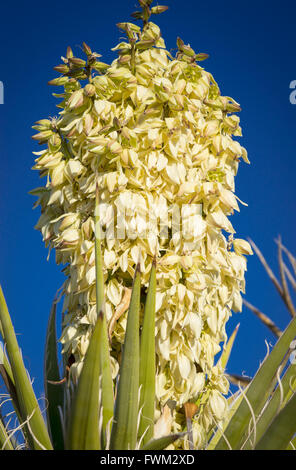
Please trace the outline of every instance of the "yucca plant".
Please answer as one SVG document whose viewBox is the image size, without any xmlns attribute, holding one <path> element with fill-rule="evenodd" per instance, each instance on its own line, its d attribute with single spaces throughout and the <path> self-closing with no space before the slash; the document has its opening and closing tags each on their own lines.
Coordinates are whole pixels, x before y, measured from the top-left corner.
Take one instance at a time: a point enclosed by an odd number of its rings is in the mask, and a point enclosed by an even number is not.
<svg viewBox="0 0 296 470">
<path fill-rule="evenodd" d="M 99 221 L 96 215 L 96 226 L 98 231 L 95 242 L 96 260 L 96 299 L 97 317 L 80 376 L 77 383 L 60 379 L 57 352 L 56 327 L 56 299 L 53 305 L 48 324 L 45 353 L 45 396 L 47 404 L 47 421 L 42 415 L 30 381 L 24 366 L 2 290 L 0 292 L 0 332 L 7 350 L 7 354 L 1 349 L 0 372 L 11 398 L 20 425 L 16 430 L 22 429 L 26 447 L 35 450 L 65 449 L 70 450 L 98 450 L 105 449 L 124 450 L 141 448 L 146 449 L 163 449 L 183 435 L 178 434 L 163 436 L 154 440 L 155 388 L 155 314 L 156 268 L 154 261 L 152 265 L 140 341 L 140 296 L 141 276 L 139 263 L 136 267 L 129 309 L 118 383 L 114 390 L 112 377 L 105 309 L 101 248 L 101 242 L 99 236 Z M 0 448 L 12 451 L 18 444 L 12 438 L 15 431 L 7 428 L 2 416 L 0 422 Z"/>
<path fill-rule="evenodd" d="M 164 6 L 152 6 L 152 0 L 140 0 L 140 11 L 134 12 L 133 17 L 143 22 L 143 27 L 126 21 L 117 25 L 127 37 L 113 49 L 119 55 L 110 65 L 100 61 L 100 55 L 83 43 L 84 58 L 75 57 L 71 47 L 55 70 L 62 75 L 50 81 L 51 85 L 64 87 L 63 93 L 54 95 L 60 98 L 58 118 L 39 120 L 34 127 L 39 133 L 32 137 L 47 148 L 38 152 L 35 167 L 47 180 L 46 185 L 31 192 L 39 197 L 37 204 L 41 206 L 41 215 L 37 227 L 42 233 L 45 244 L 56 252 L 56 262 L 65 264 L 64 317 L 61 340 L 65 360 L 71 368 L 71 377 L 78 378 L 89 343 L 96 316 L 94 227 L 93 214 L 96 186 L 99 190 L 104 238 L 102 242 L 103 270 L 105 290 L 105 312 L 111 344 L 112 378 L 116 380 L 119 368 L 120 353 L 125 333 L 132 281 L 141 250 L 141 290 L 147 287 L 153 258 L 157 257 L 156 292 L 156 420 L 168 413 L 167 402 L 176 403 L 171 422 L 173 432 L 182 431 L 186 425 L 186 406 L 192 399 L 199 402 L 198 412 L 193 424 L 195 445 L 203 446 L 208 432 L 227 411 L 228 382 L 220 366 L 215 364 L 215 358 L 226 338 L 225 325 L 232 311 L 240 311 L 242 304 L 241 292 L 245 289 L 246 254 L 253 252 L 248 242 L 232 237 L 235 232 L 228 218 L 239 207 L 234 192 L 234 180 L 241 158 L 248 163 L 247 152 L 233 137 L 242 135 L 239 120 L 235 114 L 241 108 L 233 98 L 222 96 L 213 76 L 199 65 L 208 55 L 197 53 L 179 37 L 175 57 L 167 50 L 159 28 L 149 17 L 167 10 Z"/>
<path fill-rule="evenodd" d="M 7 353 L 1 350 L 0 371 L 10 395 L 26 445 L 30 449 L 161 449 L 171 447 L 197 449 L 285 448 L 289 445 L 296 427 L 286 418 L 296 410 L 293 388 L 294 366 L 283 373 L 290 342 L 296 334 L 294 319 L 254 378 L 236 401 L 226 399 L 229 385 L 225 368 L 236 331 L 229 340 L 219 361 L 214 360 L 226 338 L 225 325 L 232 311 L 241 311 L 247 255 L 253 253 L 249 242 L 232 237 L 235 232 L 228 218 L 238 207 L 233 187 L 240 157 L 248 163 L 247 153 L 233 137 L 241 135 L 238 116 L 234 115 L 241 107 L 231 98 L 222 96 L 214 78 L 198 64 L 208 56 L 195 51 L 178 37 L 176 57 L 167 51 L 158 26 L 149 17 L 167 10 L 164 6 L 151 7 L 152 0 L 138 0 L 141 7 L 132 17 L 143 21 L 143 27 L 127 22 L 117 24 L 128 38 L 114 48 L 119 56 L 109 65 L 98 60 L 100 56 L 84 43 L 85 59 L 75 57 L 70 47 L 55 70 L 63 74 L 49 84 L 64 86 L 58 118 L 39 120 L 34 128 L 40 132 L 33 138 L 47 147 L 38 154 L 35 167 L 47 180 L 46 186 L 35 190 L 42 213 L 36 228 L 41 230 L 46 245 L 56 250 L 56 262 L 65 264 L 65 274 L 62 337 L 64 371 L 61 379 L 57 360 L 56 317 L 56 300 L 50 315 L 45 354 L 45 390 L 47 405 L 47 421 L 43 417 L 25 369 L 2 292 L 0 326 Z M 0 417 L 0 442 L 3 449 L 19 447 L 4 417 Z M 227 240 L 223 231 L 230 233 Z"/>
</svg>

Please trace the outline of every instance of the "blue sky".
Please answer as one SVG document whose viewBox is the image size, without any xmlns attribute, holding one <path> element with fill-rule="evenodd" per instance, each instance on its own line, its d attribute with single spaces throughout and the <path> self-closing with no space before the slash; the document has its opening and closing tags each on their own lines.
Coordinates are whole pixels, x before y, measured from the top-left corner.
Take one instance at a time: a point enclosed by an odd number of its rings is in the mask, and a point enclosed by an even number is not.
<svg viewBox="0 0 296 470">
<path fill-rule="evenodd" d="M 47 321 L 53 296 L 64 280 L 60 267 L 55 265 L 53 252 L 49 261 L 39 232 L 33 230 L 40 212 L 31 210 L 35 199 L 27 193 L 41 184 L 37 172 L 31 170 L 35 159 L 31 152 L 39 149 L 31 139 L 34 132 L 31 128 L 35 121 L 58 114 L 52 88 L 46 83 L 57 75 L 51 68 L 60 63 L 60 56 L 65 54 L 68 44 L 79 56 L 79 47 L 84 40 L 94 50 L 102 54 L 102 61 L 109 62 L 114 56 L 110 49 L 118 43 L 121 35 L 115 23 L 130 20 L 129 14 L 135 10 L 135 1 L 114 0 L 110 2 L 89 1 L 84 3 L 74 0 L 70 2 L 53 0 L 42 7 L 40 1 L 6 2 L 1 7 L 2 24 L 0 34 L 0 80 L 4 85 L 5 102 L 0 107 L 1 171 L 0 281 L 4 290 L 26 364 L 35 383 L 37 395 L 42 393 L 43 351 Z M 296 79 L 295 48 L 295 21 L 296 5 L 293 1 L 267 2 L 261 0 L 244 2 L 230 1 L 197 2 L 193 0 L 169 0 L 161 2 L 169 6 L 169 11 L 153 20 L 160 25 L 168 50 L 176 47 L 176 36 L 180 37 L 197 51 L 209 53 L 210 57 L 203 65 L 215 78 L 223 95 L 231 96 L 241 104 L 242 110 L 240 114 L 243 136 L 240 142 L 247 148 L 251 165 L 241 164 L 236 181 L 236 193 L 249 207 L 241 206 L 241 212 L 231 218 L 239 239 L 249 237 L 259 246 L 276 272 L 277 267 L 275 238 L 281 233 L 284 244 L 295 254 L 296 220 L 295 216 L 296 134 L 296 105 L 292 105 L 289 100 L 291 82 Z M 240 329 L 229 365 L 229 372 L 253 374 L 266 354 L 265 340 L 275 343 L 272 334 L 245 308 L 242 314 L 234 314 L 226 328 L 230 334 L 238 322 Z M 246 299 L 272 317 L 281 328 L 285 327 L 290 317 L 266 275 L 257 257 L 252 256 L 248 263 Z"/>
</svg>

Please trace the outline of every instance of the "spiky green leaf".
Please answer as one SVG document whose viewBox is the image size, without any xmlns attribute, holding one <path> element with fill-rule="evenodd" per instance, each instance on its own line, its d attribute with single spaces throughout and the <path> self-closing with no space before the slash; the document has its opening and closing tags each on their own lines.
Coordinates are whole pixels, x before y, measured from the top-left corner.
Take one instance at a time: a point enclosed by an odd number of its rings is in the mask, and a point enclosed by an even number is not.
<svg viewBox="0 0 296 470">
<path fill-rule="evenodd" d="M 289 349 L 289 345 L 296 335 L 296 317 L 290 323 L 282 335 L 277 342 L 274 348 L 262 364 L 252 381 L 245 391 L 245 397 L 241 402 L 238 408 L 232 417 L 227 427 L 224 432 L 224 436 L 221 436 L 215 448 L 217 450 L 227 450 L 229 446 L 233 449 L 239 449 L 245 440 L 246 431 L 250 422 L 252 415 L 250 405 L 255 416 L 260 412 L 273 388 L 273 384 L 276 379 L 276 373 Z"/>
<path fill-rule="evenodd" d="M 178 434 L 173 434 L 155 439 L 150 440 L 143 448 L 142 450 L 153 450 L 151 451 L 158 450 L 165 450 L 169 445 L 173 443 L 177 440 L 184 437 L 187 433 L 176 433 Z"/>
<path fill-rule="evenodd" d="M 44 361 L 44 381 L 45 395 L 47 402 L 47 416 L 48 426 L 53 446 L 55 450 L 60 450 L 64 448 L 64 443 L 63 430 L 60 412 L 63 408 L 64 394 L 64 383 L 61 381 L 58 362 L 57 340 L 56 333 L 56 299 L 55 299 L 52 306 L 49 318 L 46 337 Z"/>
<path fill-rule="evenodd" d="M 66 446 L 68 450 L 101 450 L 101 443 L 99 425 L 99 420 L 100 406 L 99 399 L 100 383 L 101 357 L 100 353 L 101 349 L 103 328 L 103 313 L 100 312 L 97 322 L 91 337 L 90 342 L 79 379 L 69 420 L 66 439 Z"/>
<path fill-rule="evenodd" d="M 141 416 L 139 430 L 139 439 L 143 436 L 142 443 L 144 446 L 153 437 L 155 402 L 155 377 L 156 373 L 155 356 L 155 312 L 156 290 L 156 263 L 154 259 L 152 266 L 150 276 L 149 286 L 145 305 L 143 327 L 141 336 L 140 357 L 140 404 Z"/>
<path fill-rule="evenodd" d="M 256 437 L 256 443 L 261 439 L 275 417 L 280 410 L 289 399 L 295 390 L 296 386 L 296 365 L 291 364 L 288 368 L 272 396 L 269 402 L 265 408 L 256 425 L 256 434 L 252 433 L 249 440 L 244 447 L 244 449 L 248 450 L 252 448 L 255 435 Z"/>
<path fill-rule="evenodd" d="M 0 450 L 14 450 L 14 448 L 9 438 L 9 436 L 4 425 L 1 415 L 0 416 Z"/>
<path fill-rule="evenodd" d="M 239 324 L 238 324 L 232 334 L 228 340 L 219 360 L 218 363 L 222 366 L 223 370 L 225 370 L 230 356 L 231 352 L 236 336 L 238 332 Z"/>
<path fill-rule="evenodd" d="M 268 428 L 259 441 L 254 450 L 284 450 L 288 447 L 289 443 L 292 439 L 296 431 L 296 422 L 295 418 L 296 414 L 296 392 L 292 397 L 285 406 L 274 419 Z"/>
<path fill-rule="evenodd" d="M 121 364 L 119 373 L 120 375 L 116 400 L 114 418 L 114 422 L 112 427 L 110 447 L 113 450 L 127 450 L 136 448 L 137 434 L 138 404 L 139 380 L 139 322 L 140 300 L 140 291 L 141 283 L 139 266 L 137 266 L 134 279 L 130 305 L 128 315 L 126 331 Z"/>
<path fill-rule="evenodd" d="M 45 423 L 30 381 L 25 368 L 14 330 L 8 310 L 1 286 L 0 289 L 0 320 L 2 327 L 3 338 L 6 345 L 8 357 L 13 375 L 15 384 L 18 401 L 23 422 L 28 420 L 27 424 L 30 430 L 30 434 L 29 438 L 31 447 L 37 450 L 44 449 L 51 450 L 52 446 Z"/>
<path fill-rule="evenodd" d="M 101 247 L 101 233 L 99 213 L 99 200 L 98 187 L 96 187 L 95 220 L 95 257 L 96 279 L 96 304 L 97 314 L 98 318 L 101 310 L 104 313 L 101 336 L 100 351 L 100 374 L 102 378 L 101 383 L 101 397 L 102 415 L 101 444 L 103 448 L 105 448 L 106 442 L 106 435 L 107 427 L 113 418 L 114 404 L 113 382 L 112 378 L 111 369 L 107 328 L 105 313 L 104 288 L 104 280 L 103 265 Z"/>
</svg>

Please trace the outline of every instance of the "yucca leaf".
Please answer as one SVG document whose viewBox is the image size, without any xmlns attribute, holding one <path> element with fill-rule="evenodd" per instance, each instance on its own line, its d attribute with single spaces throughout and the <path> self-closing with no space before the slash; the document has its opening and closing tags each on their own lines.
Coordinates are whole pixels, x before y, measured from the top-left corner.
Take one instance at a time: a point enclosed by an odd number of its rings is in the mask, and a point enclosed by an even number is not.
<svg viewBox="0 0 296 470">
<path fill-rule="evenodd" d="M 227 450 L 229 446 L 233 449 L 239 449 L 245 438 L 245 434 L 251 418 L 250 404 L 255 415 L 259 413 L 266 401 L 270 393 L 270 387 L 276 377 L 276 373 L 283 360 L 285 355 L 289 349 L 289 345 L 296 335 L 296 317 L 290 323 L 282 335 L 277 342 L 274 348 L 262 364 L 252 381 L 244 392 L 247 399 L 242 399 L 241 403 L 231 419 L 224 433 L 225 439 L 222 435 L 214 449 L 219 450 Z"/>
<path fill-rule="evenodd" d="M 3 366 L 5 370 L 7 375 L 11 381 L 12 384 L 14 384 L 14 380 L 12 370 L 6 355 L 3 348 L 2 344 L 0 342 L 0 365 L 2 365 Z"/>
<path fill-rule="evenodd" d="M 2 421 L 1 414 L 0 417 L 0 450 L 14 450 L 14 448 L 11 442 L 7 433 L 4 425 Z"/>
<path fill-rule="evenodd" d="M 122 450 L 135 449 L 137 438 L 138 402 L 139 382 L 139 322 L 140 300 L 140 289 L 141 285 L 140 272 L 140 267 L 137 265 L 134 279 L 130 305 L 128 314 L 125 338 L 123 349 L 122 360 L 119 373 L 120 375 L 115 405 L 114 422 L 112 428 L 110 446 L 111 450 Z"/>
<path fill-rule="evenodd" d="M 268 428 L 259 441 L 254 450 L 285 450 L 289 444 L 293 437 L 296 431 L 296 392 L 292 397 L 285 406 L 274 419 Z"/>
<path fill-rule="evenodd" d="M 14 382 L 14 378 L 12 382 L 11 377 L 9 372 L 8 374 L 9 367 L 5 366 L 4 364 L 0 362 L 0 374 L 2 377 L 3 381 L 12 401 L 12 403 L 20 421 L 21 421 L 21 414 L 17 396 L 15 387 Z"/>
<path fill-rule="evenodd" d="M 0 374 L 9 393 L 13 403 L 15 410 L 18 414 L 20 417 L 20 411 L 18 402 L 15 389 L 15 385 L 12 370 L 3 347 L 2 343 L 0 341 Z"/>
<path fill-rule="evenodd" d="M 224 371 L 226 367 L 230 356 L 231 352 L 236 336 L 238 332 L 239 324 L 238 324 L 234 330 L 232 334 L 228 340 L 224 350 L 223 351 L 219 359 L 218 364 L 220 364 Z"/>
<path fill-rule="evenodd" d="M 63 430 L 59 408 L 63 410 L 64 394 L 64 383 L 61 383 L 58 361 L 56 329 L 56 299 L 55 299 L 52 306 L 49 318 L 46 337 L 44 361 L 44 380 L 45 396 L 47 400 L 47 416 L 48 426 L 53 446 L 55 450 L 60 450 L 64 448 L 64 443 Z"/>
<path fill-rule="evenodd" d="M 45 423 L 30 381 L 26 371 L 10 317 L 1 286 L 0 289 L 0 320 L 2 327 L 3 339 L 6 344 L 8 357 L 13 375 L 15 384 L 18 401 L 23 422 L 29 420 L 27 424 L 31 429 L 29 438 L 31 447 L 37 450 L 42 449 L 52 450 L 52 446 Z"/>
<path fill-rule="evenodd" d="M 16 415 L 18 419 L 19 423 L 22 423 L 23 421 L 20 408 L 13 376 L 11 368 L 5 352 L 2 349 L 2 353 L 0 361 L 0 374 L 2 377 L 5 386 L 10 396 Z M 23 424 L 22 431 L 24 435 L 25 440 L 29 442 L 30 438 L 29 434 L 29 430 L 27 426 Z"/>
<path fill-rule="evenodd" d="M 104 315 L 101 334 L 100 343 L 100 365 L 101 387 L 101 396 L 102 418 L 101 439 L 101 443 L 103 449 L 106 445 L 106 433 L 108 425 L 113 418 L 114 408 L 114 400 L 113 383 L 111 371 L 111 367 L 110 358 L 108 336 L 105 315 Z"/>
<path fill-rule="evenodd" d="M 155 439 L 150 440 L 145 446 L 143 446 L 142 450 L 146 450 L 146 451 L 150 450 L 154 451 L 155 450 L 164 450 L 171 444 L 177 440 L 185 436 L 187 434 L 185 433 L 176 433 L 178 434 L 173 434 Z"/>
<path fill-rule="evenodd" d="M 140 388 L 141 386 L 140 404 L 141 416 L 139 430 L 139 439 L 144 435 L 142 442 L 143 446 L 153 437 L 155 402 L 155 377 L 156 373 L 155 356 L 155 310 L 156 288 L 156 261 L 153 260 L 150 276 L 149 286 L 147 294 L 144 312 L 144 316 L 143 327 L 141 336 L 140 357 Z"/>
<path fill-rule="evenodd" d="M 285 403 L 290 398 L 292 393 L 293 393 L 291 389 L 295 390 L 296 378 L 296 365 L 291 364 L 288 368 L 281 380 L 281 385 L 277 387 L 270 400 L 256 424 L 256 441 L 258 442 L 262 437 L 271 423 L 274 418 Z M 251 447 L 251 443 L 250 441 L 244 446 L 244 450 L 249 450 Z M 296 423 L 295 426 L 296 429 Z"/>
<path fill-rule="evenodd" d="M 96 187 L 95 221 L 95 257 L 96 279 L 96 301 L 97 317 L 99 317 L 100 311 L 104 312 L 101 336 L 100 353 L 100 374 L 102 378 L 101 383 L 101 396 L 102 416 L 101 443 L 103 448 L 105 448 L 106 442 L 106 431 L 108 424 L 113 417 L 114 405 L 113 381 L 112 379 L 109 348 L 109 345 L 104 305 L 104 279 L 101 246 L 101 234 L 99 214 L 99 200 L 98 187 Z"/>
<path fill-rule="evenodd" d="M 287 445 L 287 450 L 296 450 L 296 437 L 294 437 L 289 443 L 288 447 Z"/>
<path fill-rule="evenodd" d="M 19 410 L 19 405 L 17 401 L 17 396 L 16 396 L 14 380 L 12 370 L 4 350 L 1 341 L 0 344 L 0 375 L 1 375 L 7 389 L 14 403 L 15 407 Z"/>
<path fill-rule="evenodd" d="M 99 402 L 101 359 L 101 351 L 103 327 L 103 312 L 100 312 L 96 325 L 92 334 L 82 369 L 80 375 L 68 424 L 66 443 L 67 450 L 101 450 L 99 423 L 100 404 Z"/>
</svg>

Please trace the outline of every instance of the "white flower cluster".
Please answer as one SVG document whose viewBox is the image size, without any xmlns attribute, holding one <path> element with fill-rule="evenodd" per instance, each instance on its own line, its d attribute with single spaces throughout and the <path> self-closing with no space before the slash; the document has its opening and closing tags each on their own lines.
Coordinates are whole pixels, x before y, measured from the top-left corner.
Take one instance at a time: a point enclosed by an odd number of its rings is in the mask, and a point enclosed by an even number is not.
<svg viewBox="0 0 296 470">
<path fill-rule="evenodd" d="M 242 304 L 241 294 L 245 287 L 246 254 L 251 254 L 251 247 L 245 240 L 233 239 L 234 230 L 228 218 L 238 207 L 234 181 L 240 158 L 248 162 L 246 150 L 231 136 L 241 136 L 238 116 L 232 113 L 241 109 L 233 99 L 222 96 L 212 76 L 185 54 L 173 58 L 165 48 L 158 26 L 150 22 L 142 29 L 129 23 L 123 24 L 137 41 L 122 42 L 115 48 L 120 56 L 99 75 L 90 74 L 87 86 L 68 73 L 54 82 L 64 86 L 58 119 L 39 121 L 35 127 L 39 132 L 35 138 L 48 146 L 38 154 L 34 168 L 47 178 L 46 186 L 32 191 L 38 198 L 42 213 L 37 225 L 47 246 L 55 249 L 57 263 L 65 264 L 64 307 L 65 315 L 61 340 L 64 354 L 75 356 L 72 373 L 78 373 L 87 349 L 96 314 L 94 234 L 94 214 L 96 183 L 99 189 L 102 206 L 103 252 L 106 292 L 106 312 L 108 323 L 121 310 L 120 318 L 113 325 L 111 345 L 114 378 L 117 374 L 120 348 L 125 332 L 127 308 L 121 308 L 126 292 L 130 290 L 135 267 L 140 252 L 143 288 L 147 286 L 153 256 L 157 256 L 156 344 L 157 358 L 156 390 L 159 410 L 168 400 L 175 400 L 178 409 L 189 400 L 199 400 L 199 410 L 195 419 L 194 431 L 195 441 L 201 443 L 206 432 L 224 416 L 228 383 L 221 368 L 214 365 L 215 356 L 220 350 L 220 343 L 226 339 L 225 326 L 232 310 L 240 312 Z M 173 218 L 168 216 L 173 207 L 181 209 L 182 224 L 174 226 Z M 75 64 L 70 50 L 64 62 Z M 124 236 L 118 237 L 114 228 L 123 230 Z M 189 209 L 198 206 L 199 211 Z M 227 241 L 224 231 L 230 235 Z"/>
</svg>

